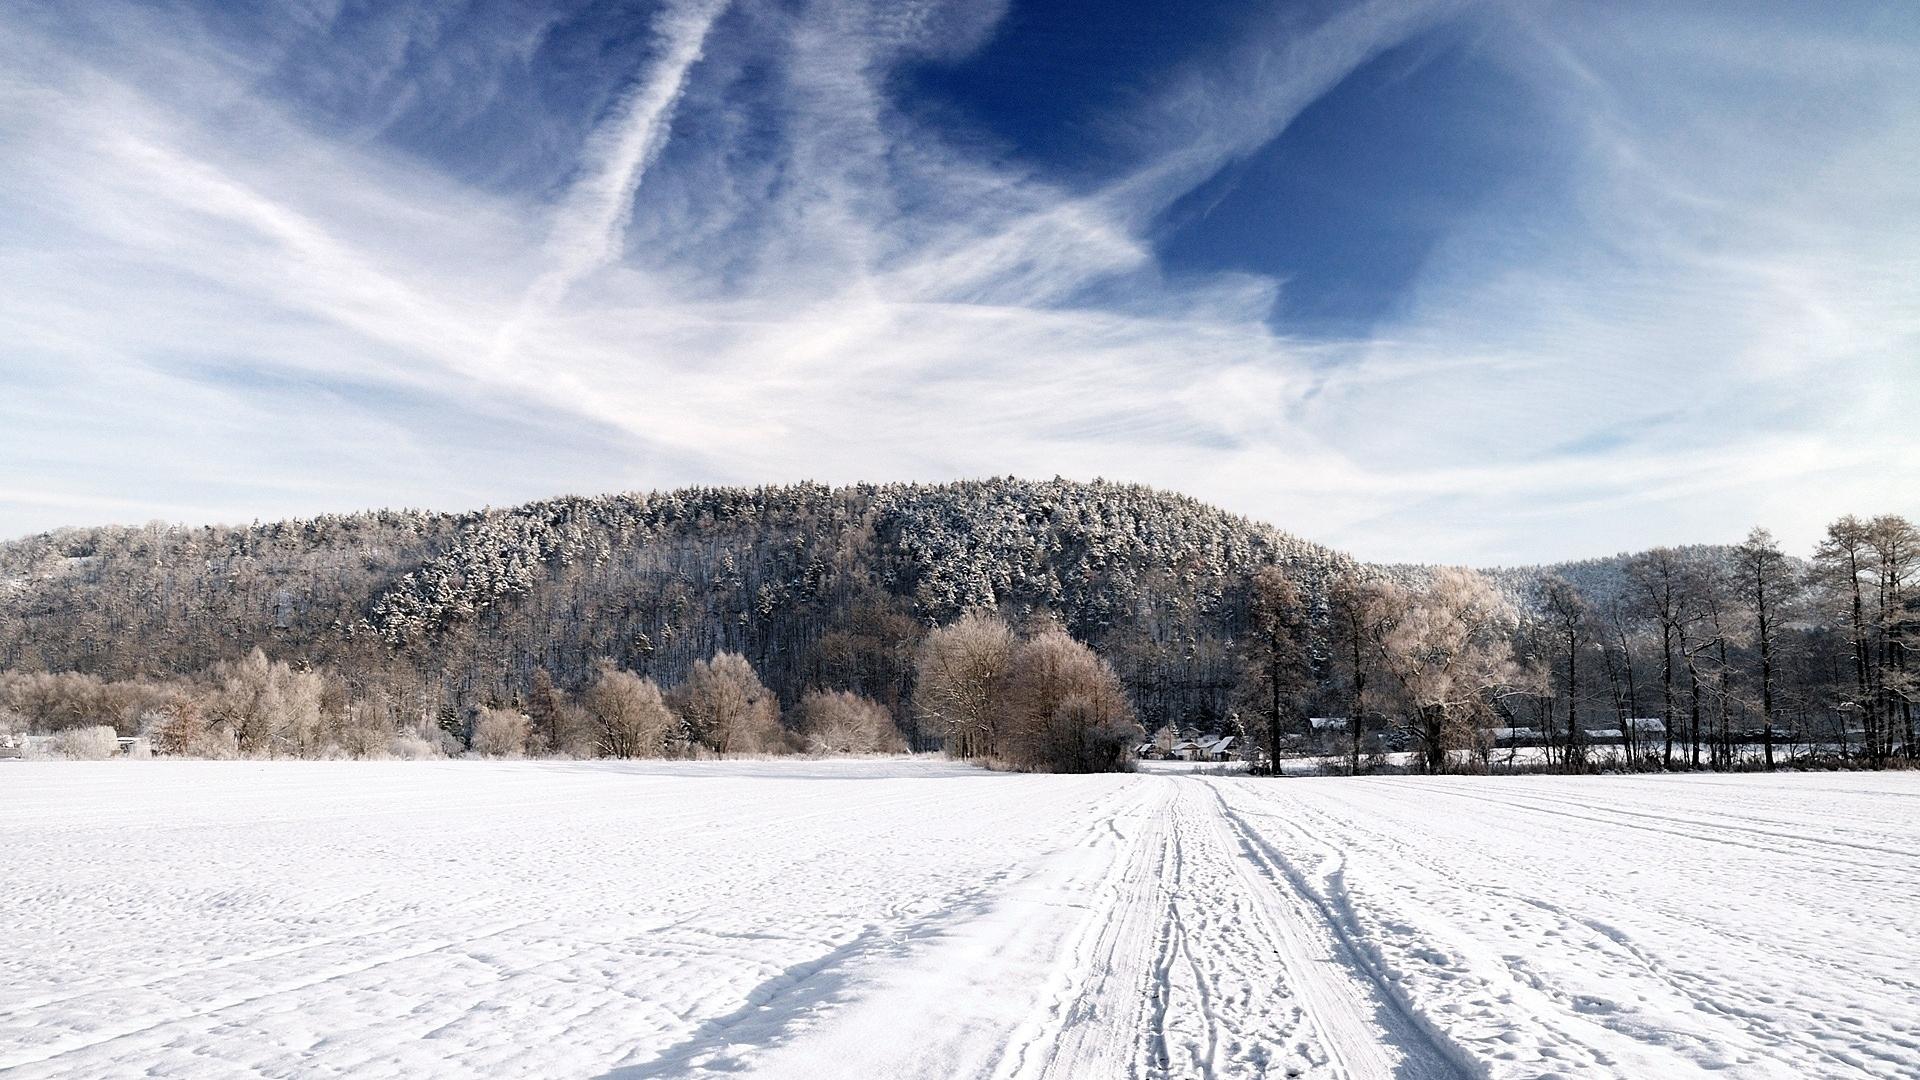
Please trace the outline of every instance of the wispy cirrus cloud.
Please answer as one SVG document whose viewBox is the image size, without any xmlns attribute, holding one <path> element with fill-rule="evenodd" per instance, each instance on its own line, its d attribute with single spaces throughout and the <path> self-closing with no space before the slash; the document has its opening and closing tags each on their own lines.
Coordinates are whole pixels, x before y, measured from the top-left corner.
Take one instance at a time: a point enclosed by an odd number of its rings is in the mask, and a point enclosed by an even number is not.
<svg viewBox="0 0 1920 1080">
<path fill-rule="evenodd" d="M 242 26 L 216 11 L 160 22 L 136 7 L 20 8 L 0 26 L 0 274 L 0 532 L 106 517 L 246 518 L 393 503 L 457 506 L 574 491 L 710 482 L 940 478 L 981 474 L 1102 475 L 1174 487 L 1372 557 L 1514 561 L 1735 535 L 1760 518 L 1797 544 L 1840 510 L 1899 509 L 1914 489 L 1919 267 L 1920 32 L 1885 5 L 1813 30 L 1792 16 L 1449 3 L 1332 5 L 1237 25 L 1227 44 L 1172 58 L 1116 112 L 1092 117 L 1120 157 L 1094 177 L 1064 175 L 952 107 L 909 97 L 907 74 L 999 49 L 1023 24 L 1018 6 L 682 0 L 633 14 L 479 3 L 398 7 L 375 16 L 322 7 Z M 1306 109 L 1339 110 L 1355 76 L 1438 34 L 1452 54 L 1525 87 L 1550 117 L 1539 141 L 1565 163 L 1551 184 L 1514 186 L 1452 210 L 1386 319 L 1356 337 L 1275 320 L 1293 272 L 1168 269 L 1161 233 L 1175 201 L 1277 144 Z M 1450 137 L 1472 142 L 1501 115 L 1437 115 Z"/>
</svg>

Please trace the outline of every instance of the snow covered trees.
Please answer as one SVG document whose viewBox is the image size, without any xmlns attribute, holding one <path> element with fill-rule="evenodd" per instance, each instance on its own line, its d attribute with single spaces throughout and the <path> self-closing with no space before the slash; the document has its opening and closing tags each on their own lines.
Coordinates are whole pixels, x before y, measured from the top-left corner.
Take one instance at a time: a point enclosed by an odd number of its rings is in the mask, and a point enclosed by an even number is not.
<svg viewBox="0 0 1920 1080">
<path fill-rule="evenodd" d="M 481 710 L 473 725 L 472 748 L 475 753 L 491 757 L 520 757 L 525 753 L 529 731 L 529 722 L 526 714 L 517 709 L 507 708 L 487 708 Z"/>
<path fill-rule="evenodd" d="M 1079 773 L 1117 771 L 1127 767 L 1133 747 L 1143 735 L 1112 666 L 1058 627 L 1048 627 L 1022 642 L 1013 652 L 1006 679 L 1005 696 L 1008 730 L 1004 733 L 1002 754 L 1013 766 L 1034 771 Z"/>
<path fill-rule="evenodd" d="M 56 755 L 69 760 L 107 760 L 119 755 L 119 742 L 114 728 L 106 725 L 67 728 L 53 737 L 52 750 Z"/>
<path fill-rule="evenodd" d="M 255 648 L 245 659 L 216 668 L 217 687 L 205 710 L 209 725 L 231 737 L 238 752 L 243 755 L 317 756 L 325 744 L 323 725 L 324 676 L 317 672 L 295 670 L 285 662 L 269 660 L 263 651 Z"/>
<path fill-rule="evenodd" d="M 924 638 L 918 652 L 913 705 L 925 726 L 945 738 L 948 752 L 963 759 L 984 756 L 997 746 L 1003 707 L 1003 682 L 1009 669 L 1015 645 L 1013 631 L 997 615 L 976 611 L 967 613 L 948 626 L 934 630 Z"/>
<path fill-rule="evenodd" d="M 768 752 L 785 749 L 778 702 L 742 655 L 725 651 L 709 660 L 696 663 L 685 682 L 674 690 L 673 699 L 689 740 L 721 753 Z"/>
<path fill-rule="evenodd" d="M 814 686 L 852 690 L 888 705 L 907 726 L 914 654 L 924 629 L 976 606 L 1013 613 L 1046 612 L 1112 662 L 1132 695 L 1158 718 L 1217 717 L 1228 712 L 1235 594 L 1253 567 L 1284 564 L 1311 596 L 1325 577 L 1355 565 L 1349 557 L 1178 495 L 1125 484 L 997 479 L 959 483 L 715 488 L 562 499 L 459 514 L 383 511 L 223 528 L 74 529 L 0 544 L 0 670 L 84 671 L 115 682 L 150 675 L 192 679 L 257 647 L 299 668 L 331 669 L 356 690 L 383 684 L 409 717 L 452 707 L 462 728 L 479 707 L 526 704 L 538 736 L 557 746 L 534 707 L 537 672 L 578 693 L 601 656 L 669 687 L 717 652 L 740 652 L 785 705 Z"/>
<path fill-rule="evenodd" d="M 597 751 L 603 755 L 617 758 L 656 757 L 666 755 L 683 733 L 680 718 L 669 708 L 658 685 L 651 680 L 620 669 L 609 661 L 603 660 L 596 666 L 597 678 L 587 689 L 582 703 L 597 735 Z"/>
<path fill-rule="evenodd" d="M 828 691 L 814 690 L 805 695 L 800 704 L 797 728 L 809 752 L 819 754 L 869 754 L 906 752 L 907 746 L 890 712 L 877 702 L 849 691 Z"/>
<path fill-rule="evenodd" d="M 1452 751 L 1473 748 L 1484 739 L 1499 695 L 1519 683 L 1522 674 L 1513 657 L 1511 638 L 1519 617 L 1511 601 L 1484 576 L 1469 570 L 1447 568 L 1436 571 L 1426 586 L 1409 594 L 1407 606 L 1383 638 L 1381 651 L 1384 667 L 1395 677 L 1411 708 L 1411 725 L 1425 772 L 1436 773 L 1450 769 Z"/>
<path fill-rule="evenodd" d="M 1379 731 L 1368 752 L 1385 755 L 1423 730 L 1386 658 L 1390 635 L 1442 570 L 1370 566 L 1181 497 L 1128 485 L 1001 479 L 951 484 L 711 488 L 542 502 L 465 514 L 381 512 L 225 528 L 74 529 L 0 544 L 0 705 L 37 734 L 102 723 L 184 753 L 376 756 L 408 737 L 407 750 L 466 751 L 485 709 L 522 710 L 530 723 L 524 753 L 588 755 L 622 744 L 581 708 L 602 657 L 660 691 L 710 679 L 717 655 L 736 655 L 772 704 L 797 709 L 810 690 L 854 692 L 888 709 L 912 744 L 977 757 L 1000 745 L 1005 714 L 982 708 L 1020 641 L 1005 621 L 1050 620 L 1111 665 L 1131 705 L 1150 725 L 1273 736 L 1275 667 L 1251 656 L 1277 641 L 1311 659 L 1311 673 L 1281 727 L 1310 709 L 1348 718 L 1347 767 L 1359 767 L 1363 731 Z M 1493 715 L 1519 730 L 1524 709 L 1549 709 L 1548 742 L 1599 731 L 1633 767 L 1693 767 L 1743 767 L 1783 753 L 1880 765 L 1920 751 L 1912 730 L 1920 614 L 1920 537 L 1907 519 L 1886 515 L 1836 520 L 1811 565 L 1752 536 L 1744 546 L 1677 548 L 1570 564 L 1488 572 L 1529 626 L 1517 649 L 1528 665 L 1549 657 L 1556 690 L 1529 701 L 1495 693 Z M 692 742 L 676 717 L 666 753 L 713 745 L 787 746 L 793 734 L 761 711 L 744 739 L 725 725 Z M 1572 646 L 1556 631 L 1542 582 L 1557 573 L 1599 618 Z M 1271 571 L 1293 582 L 1305 622 L 1275 639 L 1256 578 Z"/>
<path fill-rule="evenodd" d="M 970 611 L 951 624 L 928 633 L 920 648 L 913 704 L 926 726 L 945 735 L 949 754 L 962 758 L 984 758 L 1025 770 L 1067 772 L 1109 771 L 1126 768 L 1132 746 L 1142 734 L 1113 667 L 1058 626 L 1043 621 L 1022 641 L 998 615 Z"/>
</svg>

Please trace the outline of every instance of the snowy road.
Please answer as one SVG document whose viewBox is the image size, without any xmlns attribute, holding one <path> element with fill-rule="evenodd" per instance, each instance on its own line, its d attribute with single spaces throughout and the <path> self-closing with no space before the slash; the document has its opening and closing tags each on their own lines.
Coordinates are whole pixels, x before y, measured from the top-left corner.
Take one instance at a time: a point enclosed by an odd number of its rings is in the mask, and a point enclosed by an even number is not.
<svg viewBox="0 0 1920 1080">
<path fill-rule="evenodd" d="M 0 767 L 0 1073 L 9 1076 L 580 1076 L 1188 1077 L 1193 1076 L 1463 1077 L 1920 1076 L 1920 776 L 1282 780 L 1186 775 L 1030 777 L 895 761 L 615 764 L 34 763 Z"/>
</svg>

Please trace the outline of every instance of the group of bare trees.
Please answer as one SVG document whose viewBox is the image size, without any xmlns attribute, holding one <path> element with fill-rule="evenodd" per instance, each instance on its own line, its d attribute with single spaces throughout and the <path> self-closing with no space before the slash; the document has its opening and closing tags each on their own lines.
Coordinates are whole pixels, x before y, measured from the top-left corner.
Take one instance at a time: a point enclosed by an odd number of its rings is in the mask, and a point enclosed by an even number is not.
<svg viewBox="0 0 1920 1080">
<path fill-rule="evenodd" d="M 1675 769 L 1775 768 L 1789 753 L 1797 763 L 1851 763 L 1879 767 L 1920 757 L 1913 726 L 1915 637 L 1920 633 L 1920 530 L 1898 515 L 1836 520 L 1809 560 L 1793 558 L 1762 528 L 1732 547 L 1657 548 L 1634 556 L 1496 578 L 1462 569 L 1432 569 L 1409 579 L 1357 570 L 1328 581 L 1316 609 L 1306 590 L 1277 567 L 1250 575 L 1238 697 L 1241 729 L 1266 759 L 1300 739 L 1310 711 L 1347 718 L 1341 750 L 1350 771 L 1392 747 L 1405 748 L 1423 771 L 1491 767 L 1505 748 L 1508 764 L 1581 772 L 1606 759 L 1613 767 Z"/>
<path fill-rule="evenodd" d="M 940 733 L 953 756 L 1026 770 L 1064 772 L 1112 771 L 1125 768 L 1143 732 L 1113 666 L 1057 625 L 1041 619 L 1024 634 L 1018 634 L 996 613 L 975 611 L 927 634 L 918 651 L 913 706 L 926 728 Z"/>
<path fill-rule="evenodd" d="M 579 695 L 568 695 L 542 673 L 526 703 L 483 708 L 474 720 L 468 742 L 475 752 L 495 756 L 538 756 L 557 754 L 579 757 L 654 758 L 699 754 L 742 755 L 805 752 L 819 754 L 870 754 L 902 752 L 908 748 L 891 712 L 878 702 L 850 690 L 808 690 L 787 723 L 777 698 L 741 654 L 724 652 L 695 663 L 685 680 L 670 688 L 604 659 L 596 664 L 594 677 Z"/>
<path fill-rule="evenodd" d="M 470 752 L 481 756 L 660 757 L 695 754 L 890 753 L 907 749 L 893 715 L 885 706 L 851 691 L 808 691 L 788 727 L 775 696 L 740 654 L 726 652 L 695 664 L 687 679 L 665 691 L 654 681 L 603 660 L 582 693 L 567 694 L 542 673 L 525 701 L 494 702 L 470 711 L 407 712 L 380 686 L 356 696 L 350 682 L 326 668 L 302 668 L 270 659 L 258 648 L 239 661 L 219 663 L 197 678 L 116 682 L 73 673 L 0 676 L 0 727 L 7 731 L 102 732 L 146 737 L 154 754 L 198 757 L 428 757 Z"/>
<path fill-rule="evenodd" d="M 56 733 L 96 726 L 120 736 L 146 736 L 154 753 L 215 758 L 270 756 L 334 757 L 422 756 L 438 751 L 431 727 L 411 722 L 390 694 L 379 688 L 357 697 L 350 683 L 328 669 L 297 666 L 270 659 L 257 648 L 238 660 L 222 662 L 191 678 L 108 680 L 80 673 L 0 675 L 0 726 L 23 734 L 35 731 Z"/>
<path fill-rule="evenodd" d="M 1515 700 L 1515 713 L 1537 719 L 1559 764 L 1576 769 L 1586 765 L 1585 734 L 1599 725 L 1618 733 L 1625 764 L 1658 768 L 1775 768 L 1787 753 L 1802 761 L 1849 762 L 1877 767 L 1914 758 L 1912 638 L 1920 623 L 1920 532 L 1902 516 L 1884 515 L 1868 519 L 1847 516 L 1831 524 L 1809 560 L 1795 559 L 1763 528 L 1732 547 L 1657 548 L 1632 557 L 1603 575 L 1591 563 L 1544 577 L 1537 588 L 1537 622 L 1522 627 L 1519 657 L 1544 673 L 1537 695 Z"/>
<path fill-rule="evenodd" d="M 1355 573 L 1331 583 L 1321 618 L 1309 622 L 1297 587 L 1274 572 L 1254 579 L 1257 638 L 1242 686 L 1263 721 L 1248 731 L 1270 768 L 1314 704 L 1345 715 L 1344 754 L 1349 771 L 1360 771 L 1364 758 L 1379 753 L 1381 728 L 1411 749 L 1421 769 L 1434 773 L 1489 759 L 1493 730 L 1511 714 L 1512 700 L 1536 689 L 1540 676 L 1521 662 L 1514 645 L 1524 618 L 1518 605 L 1489 578 L 1471 570 L 1442 567 L 1415 585 Z"/>
</svg>

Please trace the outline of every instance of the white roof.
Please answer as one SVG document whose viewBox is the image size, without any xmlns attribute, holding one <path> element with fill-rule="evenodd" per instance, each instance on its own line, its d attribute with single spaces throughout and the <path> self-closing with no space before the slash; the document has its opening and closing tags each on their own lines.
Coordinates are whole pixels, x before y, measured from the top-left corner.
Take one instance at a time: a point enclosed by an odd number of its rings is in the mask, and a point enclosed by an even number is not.
<svg viewBox="0 0 1920 1080">
<path fill-rule="evenodd" d="M 1310 726 L 1317 730 L 1340 728 L 1346 728 L 1350 723 L 1349 718 L 1339 717 L 1314 717 L 1309 719 Z"/>
</svg>

